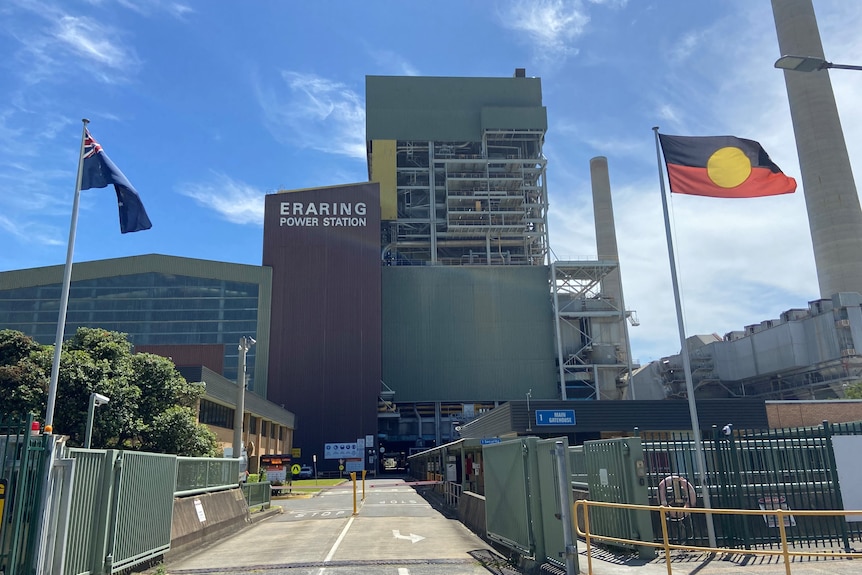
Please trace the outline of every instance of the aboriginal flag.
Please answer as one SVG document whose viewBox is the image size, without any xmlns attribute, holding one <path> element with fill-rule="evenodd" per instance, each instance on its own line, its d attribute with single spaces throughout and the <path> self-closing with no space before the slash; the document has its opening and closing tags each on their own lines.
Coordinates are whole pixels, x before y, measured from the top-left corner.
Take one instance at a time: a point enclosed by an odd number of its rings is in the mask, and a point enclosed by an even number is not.
<svg viewBox="0 0 862 575">
<path fill-rule="evenodd" d="M 786 176 L 770 158 L 761 145 L 756 141 L 729 136 L 691 137 L 685 136 L 672 136 L 659 134 L 669 180 L 670 191 L 675 193 L 724 198 L 749 198 L 793 193 L 797 186 L 794 178 Z"/>
</svg>

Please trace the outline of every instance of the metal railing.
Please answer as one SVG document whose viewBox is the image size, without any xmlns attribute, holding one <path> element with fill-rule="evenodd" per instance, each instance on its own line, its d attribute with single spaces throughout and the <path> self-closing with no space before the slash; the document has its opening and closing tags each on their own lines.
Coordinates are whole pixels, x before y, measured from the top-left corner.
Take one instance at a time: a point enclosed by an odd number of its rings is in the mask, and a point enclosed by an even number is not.
<svg viewBox="0 0 862 575">
<path fill-rule="evenodd" d="M 797 517 L 845 517 L 862 515 L 862 510 L 808 510 L 804 511 L 786 510 L 781 508 L 756 510 L 728 509 L 679 508 L 667 506 L 640 505 L 577 500 L 574 505 L 575 517 L 580 507 L 583 518 L 583 529 L 576 524 L 577 534 L 585 540 L 589 575 L 593 574 L 591 548 L 593 540 L 616 544 L 659 548 L 664 550 L 668 575 L 673 575 L 671 550 L 699 551 L 707 553 L 717 553 L 740 554 L 783 557 L 786 575 L 792 575 L 792 557 L 839 558 L 849 558 L 862 559 L 862 552 L 857 552 L 846 547 L 840 550 L 822 548 L 818 549 L 807 548 L 806 550 L 791 547 L 786 528 L 795 522 Z M 690 514 L 710 514 L 722 516 L 761 516 L 766 524 L 778 529 L 780 537 L 780 549 L 764 548 L 744 549 L 725 547 L 711 547 L 682 543 L 672 543 L 669 525 L 675 521 L 684 520 Z M 657 515 L 662 526 L 662 542 L 643 541 L 595 533 L 591 532 L 590 509 L 596 507 L 646 511 Z"/>
<path fill-rule="evenodd" d="M 31 572 L 35 563 L 38 532 L 38 512 L 41 501 L 46 457 L 44 436 L 31 436 L 32 416 L 24 420 L 0 417 L 0 573 L 11 575 Z"/>
<path fill-rule="evenodd" d="M 249 509 L 260 506 L 262 506 L 264 509 L 270 507 L 271 503 L 272 486 L 270 482 L 264 481 L 265 482 L 243 483 L 241 487 Z"/>
<path fill-rule="evenodd" d="M 707 488 L 713 507 L 751 509 L 776 504 L 786 509 L 800 510 L 843 509 L 841 489 L 845 482 L 839 482 L 834 446 L 839 436 L 862 436 L 862 423 L 832 424 L 823 421 L 822 426 L 763 430 L 704 430 L 702 443 L 706 466 L 706 484 L 700 485 L 694 463 L 695 444 L 689 434 L 649 434 L 643 438 L 646 479 L 652 503 L 660 503 L 658 487 L 664 478 L 680 476 L 696 487 L 698 498 L 702 498 Z M 862 521 L 845 522 L 833 517 L 801 514 L 789 536 L 792 541 L 822 544 L 845 543 L 851 537 L 862 537 Z M 720 544 L 737 548 L 777 543 L 774 530 L 770 529 L 761 521 L 741 515 L 737 517 L 715 517 L 715 528 Z M 695 517 L 690 538 L 702 543 L 707 541 L 704 517 Z M 660 528 L 653 517 L 655 532 Z"/>
<path fill-rule="evenodd" d="M 452 507 L 456 507 L 458 506 L 462 491 L 462 485 L 456 482 L 448 481 L 444 485 L 444 495 L 446 504 Z"/>
<path fill-rule="evenodd" d="M 240 458 L 235 458 L 178 457 L 177 464 L 176 484 L 174 496 L 179 497 L 214 491 L 236 488 L 239 483 L 240 473 Z"/>
</svg>

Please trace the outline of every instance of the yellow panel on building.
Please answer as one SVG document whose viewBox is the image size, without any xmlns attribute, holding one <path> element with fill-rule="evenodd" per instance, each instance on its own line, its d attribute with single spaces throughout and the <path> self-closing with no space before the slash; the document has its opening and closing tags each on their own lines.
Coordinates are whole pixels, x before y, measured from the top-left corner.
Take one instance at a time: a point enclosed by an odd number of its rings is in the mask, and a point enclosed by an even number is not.
<svg viewBox="0 0 862 575">
<path fill-rule="evenodd" d="M 373 140 L 371 144 L 371 169 L 370 180 L 380 184 L 381 220 L 397 220 L 397 190 L 396 167 L 396 140 Z"/>
</svg>

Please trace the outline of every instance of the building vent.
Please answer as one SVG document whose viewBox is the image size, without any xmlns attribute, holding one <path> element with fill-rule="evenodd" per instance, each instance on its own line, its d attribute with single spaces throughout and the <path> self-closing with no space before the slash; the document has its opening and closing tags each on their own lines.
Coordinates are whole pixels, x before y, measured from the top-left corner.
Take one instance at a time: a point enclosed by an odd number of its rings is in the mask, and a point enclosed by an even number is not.
<svg viewBox="0 0 862 575">
<path fill-rule="evenodd" d="M 804 319 L 809 316 L 809 311 L 805 309 L 794 308 L 786 311 L 781 314 L 781 319 L 785 321 L 791 321 Z"/>
<path fill-rule="evenodd" d="M 525 68 L 515 68 L 514 77 L 517 78 L 525 78 L 526 76 L 526 72 Z"/>
<path fill-rule="evenodd" d="M 849 349 L 845 349 L 841 350 L 841 355 L 842 357 L 846 357 L 855 356 L 857 351 L 853 348 L 847 348 Z"/>
</svg>

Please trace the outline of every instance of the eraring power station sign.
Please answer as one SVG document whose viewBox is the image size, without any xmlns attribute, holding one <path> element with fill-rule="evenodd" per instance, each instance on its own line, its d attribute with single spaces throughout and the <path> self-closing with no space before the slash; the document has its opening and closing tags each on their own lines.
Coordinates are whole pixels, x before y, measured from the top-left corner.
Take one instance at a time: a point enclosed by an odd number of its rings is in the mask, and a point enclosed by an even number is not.
<svg viewBox="0 0 862 575">
<path fill-rule="evenodd" d="M 279 227 L 365 227 L 367 223 L 367 205 L 363 202 L 281 202 L 279 212 Z"/>
</svg>

